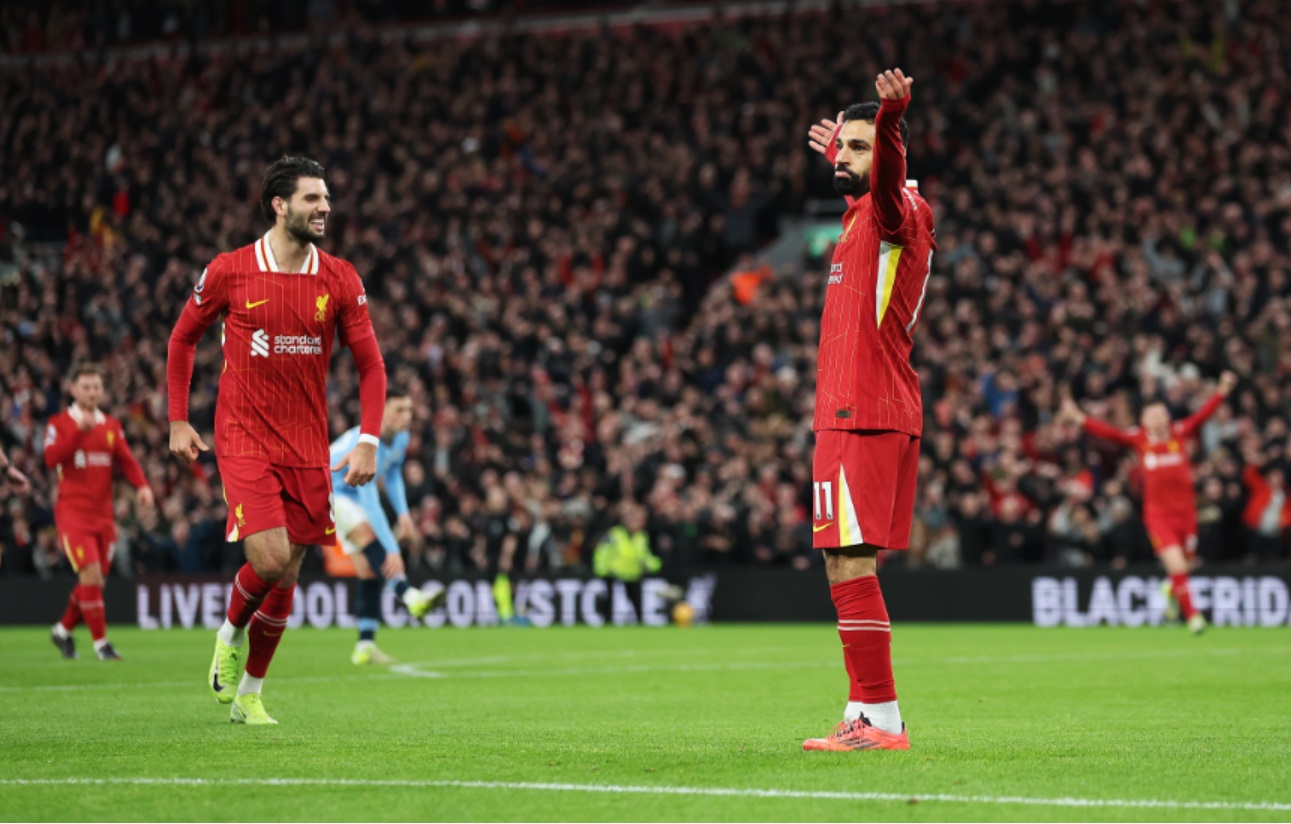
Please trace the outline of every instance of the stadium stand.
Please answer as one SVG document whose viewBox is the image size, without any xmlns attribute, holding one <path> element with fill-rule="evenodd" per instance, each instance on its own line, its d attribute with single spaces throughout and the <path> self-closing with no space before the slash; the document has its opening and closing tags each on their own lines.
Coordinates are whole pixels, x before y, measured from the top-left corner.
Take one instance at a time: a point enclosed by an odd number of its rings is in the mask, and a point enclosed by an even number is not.
<svg viewBox="0 0 1291 824">
<path fill-rule="evenodd" d="M 254 204 L 264 164 L 286 151 L 310 154 L 328 166 L 337 206 L 328 244 L 364 273 L 388 367 L 417 401 L 407 489 L 425 539 L 409 550 L 413 568 L 481 569 L 505 534 L 520 535 L 531 570 L 585 564 L 620 499 L 647 504 L 653 545 L 666 563 L 815 565 L 808 524 L 815 340 L 825 280 L 820 256 L 732 282 L 727 271 L 758 272 L 757 252 L 785 220 L 831 194 L 826 168 L 805 148 L 806 125 L 871 92 L 871 65 L 901 63 L 917 80 L 909 164 L 937 212 L 939 249 L 914 355 L 925 388 L 926 428 L 914 547 L 894 562 L 933 568 L 1035 562 L 1118 565 L 1152 557 L 1135 511 L 1135 472 L 1125 456 L 1053 422 L 1060 394 L 1068 390 L 1093 414 L 1129 426 L 1143 401 L 1163 399 L 1177 415 L 1195 408 L 1224 367 L 1243 378 L 1231 402 L 1202 430 L 1197 457 L 1203 556 L 1209 562 L 1287 556 L 1286 529 L 1250 512 L 1253 500 L 1279 508 L 1288 437 L 1291 307 L 1287 300 L 1291 206 L 1286 55 L 1291 23 L 1272 0 L 1214 4 L 948 4 L 930 21 L 916 7 L 878 8 L 883 35 L 818 14 L 549 35 L 489 35 L 473 40 L 420 39 L 355 25 L 342 43 L 273 48 L 238 44 L 211 56 L 181 47 L 147 58 L 5 64 L 0 81 L 0 439 L 38 488 L 31 498 L 0 498 L 0 575 L 65 570 L 53 541 L 49 478 L 39 463 L 44 420 L 62 405 L 61 378 L 74 360 L 95 358 L 109 368 L 109 396 L 161 500 L 157 515 L 140 521 L 119 501 L 128 570 L 232 570 L 238 559 L 222 541 L 223 507 L 212 460 L 189 471 L 166 457 L 164 356 L 168 332 L 204 261 L 259 234 Z M 79 47 L 100 24 L 3 12 L 0 30 L 8 54 Z M 200 348 L 192 416 L 200 431 L 211 427 L 219 350 L 214 333 Z M 334 432 L 357 421 L 357 379 L 345 354 L 333 366 Z M 119 40 L 165 36 L 161 31 L 129 29 Z"/>
</svg>

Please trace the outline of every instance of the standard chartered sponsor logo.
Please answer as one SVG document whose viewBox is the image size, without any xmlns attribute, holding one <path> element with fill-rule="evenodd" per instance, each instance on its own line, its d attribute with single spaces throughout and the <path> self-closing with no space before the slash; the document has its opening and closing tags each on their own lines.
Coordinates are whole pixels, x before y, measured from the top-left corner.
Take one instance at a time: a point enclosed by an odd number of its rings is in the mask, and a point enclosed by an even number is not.
<svg viewBox="0 0 1291 824">
<path fill-rule="evenodd" d="M 264 329 L 258 329 L 253 333 L 251 341 L 251 350 L 252 356 L 268 357 L 269 353 L 269 337 Z"/>
<path fill-rule="evenodd" d="M 280 355 L 323 355 L 322 336 L 314 336 L 302 335 L 298 336 L 284 335 L 273 336 L 271 341 L 270 337 L 264 329 L 259 329 L 253 333 L 251 341 L 251 351 L 253 356 L 268 357 L 272 347 L 272 353 Z"/>
<path fill-rule="evenodd" d="M 273 350 L 275 354 L 302 355 L 322 355 L 322 336 L 298 336 L 280 335 L 274 337 L 274 346 Z"/>
<path fill-rule="evenodd" d="M 1151 470 L 1181 465 L 1183 462 L 1183 456 L 1179 453 L 1166 453 L 1162 454 L 1154 453 L 1149 453 L 1144 456 L 1144 464 L 1146 469 Z"/>
</svg>

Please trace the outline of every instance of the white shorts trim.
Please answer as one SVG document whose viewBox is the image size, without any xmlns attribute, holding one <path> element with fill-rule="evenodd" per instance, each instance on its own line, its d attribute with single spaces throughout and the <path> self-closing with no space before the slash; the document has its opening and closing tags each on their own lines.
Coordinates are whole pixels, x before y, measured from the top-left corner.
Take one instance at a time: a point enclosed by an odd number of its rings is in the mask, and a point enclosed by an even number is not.
<svg viewBox="0 0 1291 824">
<path fill-rule="evenodd" d="M 346 495 L 336 495 L 334 501 L 334 515 L 337 533 L 340 538 L 343 551 L 346 555 L 359 555 L 362 549 L 350 540 L 349 535 L 360 526 L 370 523 L 370 519 L 362 506 L 358 502 Z"/>
</svg>

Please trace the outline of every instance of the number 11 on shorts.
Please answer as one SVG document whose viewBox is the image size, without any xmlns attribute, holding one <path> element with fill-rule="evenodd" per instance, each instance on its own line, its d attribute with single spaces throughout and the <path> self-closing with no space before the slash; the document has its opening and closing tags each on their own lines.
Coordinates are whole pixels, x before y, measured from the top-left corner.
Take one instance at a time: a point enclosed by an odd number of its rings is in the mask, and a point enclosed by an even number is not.
<svg viewBox="0 0 1291 824">
<path fill-rule="evenodd" d="M 819 482 L 813 482 L 814 520 L 819 521 L 834 521 L 833 496 L 833 483 L 829 481 Z"/>
</svg>

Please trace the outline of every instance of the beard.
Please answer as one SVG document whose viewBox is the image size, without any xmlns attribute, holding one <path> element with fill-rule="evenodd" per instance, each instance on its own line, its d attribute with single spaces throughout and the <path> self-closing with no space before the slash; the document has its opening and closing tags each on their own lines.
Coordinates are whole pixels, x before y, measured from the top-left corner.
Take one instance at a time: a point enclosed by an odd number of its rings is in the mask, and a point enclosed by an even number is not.
<svg viewBox="0 0 1291 824">
<path fill-rule="evenodd" d="M 834 176 L 833 185 L 837 193 L 842 196 L 856 198 L 865 194 L 868 190 L 868 180 L 847 169 L 839 168 L 835 172 L 842 172 L 847 176 L 843 177 Z"/>
<path fill-rule="evenodd" d="M 322 242 L 325 236 L 325 232 L 315 232 L 309 225 L 310 215 L 293 213 L 289 209 L 285 223 L 285 227 L 291 236 L 303 244 Z"/>
</svg>

